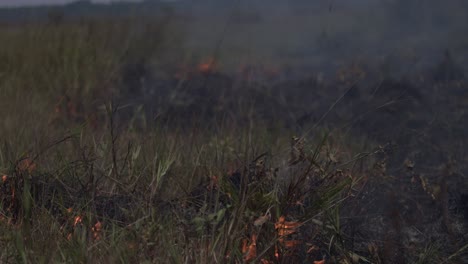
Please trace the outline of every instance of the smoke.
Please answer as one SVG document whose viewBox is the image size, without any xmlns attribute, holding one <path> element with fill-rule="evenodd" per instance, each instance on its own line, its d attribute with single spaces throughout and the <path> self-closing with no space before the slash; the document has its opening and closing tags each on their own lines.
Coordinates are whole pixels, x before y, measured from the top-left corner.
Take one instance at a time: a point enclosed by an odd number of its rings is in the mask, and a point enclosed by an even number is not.
<svg viewBox="0 0 468 264">
<path fill-rule="evenodd" d="M 461 0 L 438 1 L 434 0 L 397 0 L 375 1 L 364 0 L 354 1 L 337 0 L 307 1 L 303 0 L 289 1 L 272 0 L 230 1 L 180 1 L 179 6 L 185 3 L 185 8 L 178 11 L 189 18 L 190 23 L 185 23 L 187 34 L 187 53 L 208 56 L 221 39 L 220 58 L 227 67 L 242 63 L 287 65 L 295 68 L 320 67 L 327 68 L 348 61 L 363 59 L 380 64 L 393 60 L 397 60 L 415 70 L 429 66 L 442 58 L 445 50 L 450 50 L 459 62 L 466 62 L 468 38 L 463 32 L 468 32 L 468 4 Z"/>
<path fill-rule="evenodd" d="M 0 0 L 0 7 L 4 6 L 7 7 L 12 7 L 31 6 L 52 5 L 62 5 L 71 3 L 77 1 L 75 0 Z M 118 1 L 112 0 L 92 0 L 89 2 L 96 3 L 109 3 L 116 2 Z M 127 2 L 141 2 L 144 0 L 124 0 Z"/>
</svg>

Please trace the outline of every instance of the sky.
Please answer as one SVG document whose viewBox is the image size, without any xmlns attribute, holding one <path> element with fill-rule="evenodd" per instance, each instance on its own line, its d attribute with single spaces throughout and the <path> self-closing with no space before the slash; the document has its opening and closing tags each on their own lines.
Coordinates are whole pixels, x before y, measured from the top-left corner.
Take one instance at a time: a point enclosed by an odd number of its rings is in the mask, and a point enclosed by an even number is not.
<svg viewBox="0 0 468 264">
<path fill-rule="evenodd" d="M 73 0 L 0 0 L 0 6 L 24 6 L 52 4 L 64 4 L 69 3 L 75 1 Z M 114 1 L 116 0 L 92 0 L 92 2 L 109 2 Z M 124 0 L 127 1 L 140 1 L 138 0 Z"/>
</svg>

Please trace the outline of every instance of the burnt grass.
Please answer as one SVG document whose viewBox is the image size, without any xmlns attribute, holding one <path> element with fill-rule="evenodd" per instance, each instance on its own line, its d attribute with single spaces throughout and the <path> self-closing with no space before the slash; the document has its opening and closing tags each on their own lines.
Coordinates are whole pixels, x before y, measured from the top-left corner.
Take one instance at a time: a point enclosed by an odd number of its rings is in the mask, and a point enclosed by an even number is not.
<svg viewBox="0 0 468 264">
<path fill-rule="evenodd" d="M 142 63 L 130 63 L 120 69 L 121 79 L 117 90 L 96 91 L 90 104 L 78 95 L 61 94 L 53 117 L 47 125 L 50 129 L 64 132 L 58 140 L 47 139 L 26 154 L 13 153 L 14 146 L 5 141 L 1 147 L 7 170 L 0 186 L 1 228 L 14 233 L 0 239 L 7 249 L 0 257 L 6 261 L 136 262 L 233 263 L 261 261 L 265 263 L 303 263 L 324 260 L 328 263 L 467 263 L 468 257 L 466 252 L 468 220 L 467 142 L 468 126 L 468 81 L 463 69 L 455 63 L 447 51 L 439 63 L 421 73 L 398 77 L 386 77 L 366 64 L 353 65 L 324 79 L 315 74 L 300 79 L 277 76 L 265 81 L 256 81 L 215 70 L 189 73 L 182 77 L 158 77 Z M 278 235 L 281 216 L 300 226 L 287 236 L 288 244 Z M 253 222 L 266 214 L 269 220 L 260 224 Z M 249 247 L 246 252 L 242 247 L 243 240 Z M 40 250 L 49 254 L 42 258 Z M 48 239 L 60 241 L 55 244 Z"/>
<path fill-rule="evenodd" d="M 372 168 L 352 168 L 366 176 L 366 186 L 342 204 L 343 245 L 371 257 L 377 257 L 370 262 L 395 263 L 408 263 L 417 254 L 415 248 L 435 242 L 442 252 L 460 249 L 467 241 L 466 233 L 468 211 L 466 209 L 467 195 L 466 138 L 468 127 L 468 114 L 463 110 L 466 106 L 467 84 L 462 68 L 453 61 L 447 51 L 439 63 L 416 76 L 408 76 L 397 78 L 379 78 L 377 73 L 362 65 L 357 66 L 368 76 L 351 76 L 326 83 L 314 77 L 297 80 L 276 80 L 268 84 L 243 81 L 220 73 L 200 74 L 184 80 L 173 80 L 171 85 L 161 84 L 171 88 L 177 83 L 180 88 L 174 100 L 184 102 L 176 105 L 165 99 L 170 91 L 154 87 L 156 95 L 147 97 L 145 105 L 150 109 L 153 101 L 170 103 L 159 103 L 160 118 L 171 120 L 184 120 L 196 118 L 201 122 L 221 122 L 225 119 L 233 119 L 241 126 L 246 125 L 253 116 L 243 117 L 241 113 L 250 107 L 255 119 L 271 129 L 281 126 L 299 135 L 318 126 L 329 128 L 331 134 L 344 134 L 353 139 L 362 138 L 383 150 L 376 155 Z M 368 243 L 378 236 L 379 254 L 373 256 Z M 452 263 L 462 263 L 468 260 L 465 255 L 445 261 Z M 429 258 L 423 261 L 434 261 Z"/>
</svg>

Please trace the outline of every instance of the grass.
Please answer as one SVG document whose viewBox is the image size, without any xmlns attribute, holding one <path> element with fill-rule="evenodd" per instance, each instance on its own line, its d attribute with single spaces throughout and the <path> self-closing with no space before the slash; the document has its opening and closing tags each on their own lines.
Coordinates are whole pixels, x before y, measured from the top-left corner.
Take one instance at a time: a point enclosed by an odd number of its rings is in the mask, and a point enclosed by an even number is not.
<svg viewBox="0 0 468 264">
<path fill-rule="evenodd" d="M 145 71 L 154 71 L 153 65 L 164 65 L 160 47 L 166 44 L 171 24 L 165 20 L 128 19 L 123 21 L 87 20 L 1 28 L 0 48 L 0 119 L 4 121 L 0 129 L 0 172 L 2 179 L 0 186 L 0 262 L 39 263 L 389 263 L 403 259 L 419 263 L 458 261 L 466 249 L 454 234 L 439 236 L 457 243 L 442 250 L 438 244 L 427 242 L 404 245 L 406 213 L 402 208 L 411 204 L 414 192 L 422 195 L 414 207 L 422 206 L 435 194 L 428 191 L 426 178 L 408 168 L 408 176 L 425 183 L 406 195 L 404 183 L 387 170 L 387 161 L 393 146 L 389 144 L 380 146 L 375 141 L 319 123 L 299 130 L 290 120 L 301 116 L 309 98 L 315 96 L 336 106 L 336 92 L 342 94 L 343 88 L 312 83 L 319 91 L 298 88 L 289 94 L 263 84 L 242 83 L 234 88 L 221 73 L 191 73 L 175 83 L 166 82 L 157 97 L 139 94 L 145 85 Z M 327 108 L 326 114 L 347 116 L 346 109 L 338 109 L 338 114 Z M 379 224 L 372 213 L 388 216 Z M 148 110 L 144 99 L 152 101 L 153 112 Z M 434 198 L 439 206 L 447 208 L 442 199 Z M 387 203 L 392 204 L 388 210 L 379 208 Z"/>
<path fill-rule="evenodd" d="M 153 130 L 137 135 L 122 131 L 115 135 L 109 131 L 96 138 L 96 133 L 85 128 L 43 151 L 31 149 L 27 157 L 29 167 L 5 163 L 7 179 L 3 183 L 3 206 L 6 210 L 2 224 L 17 242 L 7 239 L 3 243 L 12 246 L 12 252 L 4 256 L 5 261 L 47 262 L 52 261 L 92 262 L 165 261 L 225 262 L 228 255 L 232 262 L 242 262 L 244 257 L 241 248 L 242 241 L 254 235 L 258 236 L 258 251 L 266 251 L 253 258 L 274 260 L 273 251 L 279 239 L 274 225 L 281 216 L 301 226 L 321 217 L 325 211 L 337 207 L 352 183 L 349 179 L 333 175 L 333 169 L 327 167 L 328 161 L 320 155 L 322 144 L 306 151 L 301 148 L 294 166 L 285 165 L 274 167 L 287 161 L 290 154 L 282 149 L 285 138 L 266 138 L 260 128 L 246 130 L 222 130 L 211 135 L 208 131 L 193 133 L 188 137 L 183 133 Z M 268 220 L 260 225 L 254 225 L 254 220 L 268 214 Z M 102 224 L 104 228 L 93 232 L 96 223 Z M 4 151 L 14 146 L 6 143 Z M 44 251 L 49 255 L 41 261 Z M 25 154 L 18 153 L 13 156 L 20 157 Z M 286 253 L 290 248 L 281 249 Z"/>
<path fill-rule="evenodd" d="M 2 190 L 2 262 L 46 263 L 53 262 L 172 262 L 177 263 L 243 262 L 246 258 L 271 260 L 290 257 L 286 251 L 293 250 L 279 243 L 275 224 L 281 216 L 304 225 L 322 214 L 325 208 L 338 206 L 336 202 L 343 197 L 347 182 L 337 186 L 328 184 L 333 177 L 326 177 L 325 171 L 315 172 L 323 161 L 319 160 L 320 145 L 306 155 L 302 149 L 295 166 L 288 166 L 290 132 L 268 130 L 261 120 L 250 119 L 248 127 L 238 127 L 226 121 L 213 127 L 199 127 L 202 123 L 179 126 L 161 121 L 147 126 L 143 113 L 127 111 L 128 107 L 121 107 L 105 98 L 110 95 L 116 99 L 126 94 L 119 75 L 127 65 L 139 61 L 138 54 L 152 39 L 139 44 L 141 37 L 150 35 L 147 31 L 135 36 L 134 30 L 123 22 L 117 24 L 92 21 L 57 25 L 26 26 L 13 30 L 4 29 L 2 56 L 4 68 L 2 72 L 2 117 L 4 121 L 0 168 L 4 176 Z M 268 213 L 268 220 L 254 226 L 254 220 Z M 243 242 L 250 244 L 248 253 L 242 250 Z M 258 237 L 258 246 L 253 247 L 252 236 Z M 156 31 L 154 42 L 164 33 Z M 309 205 L 295 206 L 300 201 Z M 320 195 L 322 199 L 312 200 Z M 251 252 L 258 249 L 258 255 Z"/>
</svg>

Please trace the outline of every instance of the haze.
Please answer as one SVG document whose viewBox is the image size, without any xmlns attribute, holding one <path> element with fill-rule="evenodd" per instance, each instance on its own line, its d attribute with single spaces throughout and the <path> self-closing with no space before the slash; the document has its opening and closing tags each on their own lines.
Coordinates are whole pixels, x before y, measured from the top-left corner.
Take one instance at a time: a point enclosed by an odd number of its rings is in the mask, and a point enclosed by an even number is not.
<svg viewBox="0 0 468 264">
<path fill-rule="evenodd" d="M 30 6 L 47 5 L 68 4 L 66 3 L 74 2 L 74 0 L 0 0 L 0 6 L 7 6 L 11 7 L 18 6 Z M 103 3 L 114 2 L 116 1 L 110 0 L 92 0 L 92 2 Z M 140 0 L 126 0 L 126 2 L 137 2 Z"/>
</svg>

